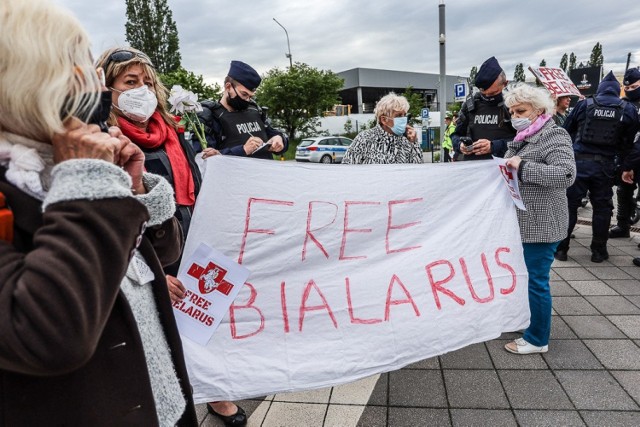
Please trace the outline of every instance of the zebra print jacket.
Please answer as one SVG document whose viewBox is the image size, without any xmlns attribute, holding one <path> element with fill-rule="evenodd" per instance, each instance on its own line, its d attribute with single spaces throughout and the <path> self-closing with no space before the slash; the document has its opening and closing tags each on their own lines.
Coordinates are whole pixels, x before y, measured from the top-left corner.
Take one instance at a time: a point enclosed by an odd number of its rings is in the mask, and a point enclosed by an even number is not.
<svg viewBox="0 0 640 427">
<path fill-rule="evenodd" d="M 572 145 L 572 141 L 566 130 L 555 125 L 554 120 L 549 120 L 538 132 L 521 141 L 509 141 L 505 158 L 519 156 L 523 160 L 518 171 L 519 185 L 522 198 L 527 210 L 517 209 L 517 214 L 523 243 L 550 243 L 559 241 L 567 237 L 568 223 L 568 208 L 566 190 L 574 182 L 576 174 L 576 167 Z"/>
<path fill-rule="evenodd" d="M 386 164 L 409 163 L 423 163 L 422 151 L 419 143 L 413 143 L 403 136 L 398 136 L 388 133 L 378 124 L 375 127 L 361 132 L 357 135 L 349 148 L 348 148 L 342 161 L 343 164 Z"/>
</svg>

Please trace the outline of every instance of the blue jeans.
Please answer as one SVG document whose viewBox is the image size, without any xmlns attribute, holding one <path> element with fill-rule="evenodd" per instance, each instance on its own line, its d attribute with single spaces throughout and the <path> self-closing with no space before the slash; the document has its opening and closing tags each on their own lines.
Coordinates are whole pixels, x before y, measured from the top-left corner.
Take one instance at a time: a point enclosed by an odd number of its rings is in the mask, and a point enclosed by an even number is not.
<svg viewBox="0 0 640 427">
<path fill-rule="evenodd" d="M 529 302 L 531 317 L 530 325 L 525 331 L 523 338 L 531 344 L 539 347 L 548 345 L 550 335 L 551 325 L 552 300 L 550 290 L 549 279 L 551 266 L 554 259 L 554 254 L 559 242 L 553 243 L 523 243 L 524 257 L 529 277 L 528 282 L 528 288 Z"/>
</svg>

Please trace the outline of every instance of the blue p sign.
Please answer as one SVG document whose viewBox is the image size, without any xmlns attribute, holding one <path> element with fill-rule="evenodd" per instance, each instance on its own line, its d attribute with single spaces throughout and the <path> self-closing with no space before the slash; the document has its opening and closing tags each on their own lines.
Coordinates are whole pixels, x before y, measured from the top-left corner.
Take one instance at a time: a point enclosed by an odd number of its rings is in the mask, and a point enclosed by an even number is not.
<svg viewBox="0 0 640 427">
<path fill-rule="evenodd" d="M 455 97 L 458 98 L 462 98 L 466 97 L 466 86 L 464 83 L 454 84 Z"/>
</svg>

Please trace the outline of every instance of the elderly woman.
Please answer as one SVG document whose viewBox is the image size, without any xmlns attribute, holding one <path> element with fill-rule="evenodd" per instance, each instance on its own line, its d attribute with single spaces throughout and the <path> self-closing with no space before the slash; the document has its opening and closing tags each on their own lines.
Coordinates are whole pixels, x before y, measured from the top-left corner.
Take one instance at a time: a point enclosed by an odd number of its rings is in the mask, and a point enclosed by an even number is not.
<svg viewBox="0 0 640 427">
<path fill-rule="evenodd" d="M 409 104 L 406 98 L 392 92 L 379 100 L 375 107 L 376 127 L 360 132 L 346 152 L 342 164 L 384 164 L 407 163 L 423 163 L 422 149 L 417 142 L 417 135 L 415 130 L 407 124 L 407 113 L 409 109 Z"/>
<path fill-rule="evenodd" d="M 200 188 L 201 176 L 195 161 L 195 156 L 192 146 L 185 141 L 183 133 L 178 133 L 176 123 L 167 110 L 168 92 L 160 80 L 152 62 L 145 53 L 130 47 L 125 48 L 113 48 L 103 52 L 95 65 L 104 69 L 106 84 L 112 91 L 113 108 L 108 123 L 119 127 L 125 135 L 145 153 L 145 169 L 162 176 L 171 184 L 175 193 L 176 215 L 182 227 L 185 238 L 188 232 L 195 201 Z M 246 425 L 246 416 L 244 410 L 231 402 L 223 401 L 208 404 L 209 412 L 221 418 L 226 425 L 241 426 Z M 185 286 L 176 278 L 179 261 L 165 268 L 166 277 L 172 300 L 176 301 L 185 298 Z M 203 153 L 203 157 L 219 154 L 217 150 L 208 147 Z"/>
<path fill-rule="evenodd" d="M 549 284 L 549 275 L 556 247 L 565 236 L 568 223 L 568 210 L 566 190 L 575 180 L 576 170 L 571 138 L 565 130 L 557 126 L 552 119 L 555 107 L 552 98 L 546 90 L 519 83 L 505 92 L 505 103 L 512 117 L 511 123 L 518 132 L 506 151 L 507 165 L 517 170 L 520 192 L 527 210 L 517 210 L 525 262 L 529 276 L 528 291 L 531 316 L 530 324 L 523 336 L 505 345 L 507 351 L 518 354 L 543 353 L 547 351 L 550 333 L 552 303 Z"/>
<path fill-rule="evenodd" d="M 13 237 L 0 243 L 0 424 L 5 425 L 175 426 L 197 425 L 182 349 L 161 264 L 177 260 L 182 243 L 179 225 L 173 216 L 174 206 L 171 187 L 161 177 L 143 172 L 144 154 L 114 127 L 102 133 L 97 125 L 88 125 L 85 121 L 104 121 L 109 108 L 99 110 L 101 85 L 92 63 L 88 36 L 73 16 L 46 0 L 3 0 L 0 4 L 0 161 L 0 188 L 13 212 Z"/>
</svg>

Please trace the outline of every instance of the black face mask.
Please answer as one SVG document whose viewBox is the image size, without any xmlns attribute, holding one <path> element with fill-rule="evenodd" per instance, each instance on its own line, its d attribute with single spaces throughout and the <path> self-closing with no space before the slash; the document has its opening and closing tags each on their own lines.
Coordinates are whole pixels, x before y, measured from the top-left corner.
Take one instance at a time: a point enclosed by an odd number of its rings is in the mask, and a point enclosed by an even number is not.
<svg viewBox="0 0 640 427">
<path fill-rule="evenodd" d="M 97 124 L 103 132 L 108 132 L 107 120 L 108 120 L 112 105 L 112 98 L 111 91 L 104 91 L 100 93 L 99 103 L 91 114 L 87 111 L 80 111 L 75 114 L 79 119 L 88 124 Z M 69 108 L 67 104 L 72 104 L 68 101 L 63 109 L 62 117 L 67 117 Z M 86 94 L 82 97 L 87 97 L 90 95 Z"/>
<path fill-rule="evenodd" d="M 496 105 L 503 101 L 503 97 L 502 92 L 501 93 L 489 97 L 484 95 L 485 94 L 480 93 L 481 98 L 486 102 L 493 105 Z"/>
<path fill-rule="evenodd" d="M 236 88 L 232 86 L 236 95 L 236 96 L 232 98 L 230 93 L 228 93 L 227 103 L 228 103 L 230 107 L 237 111 L 243 111 L 247 109 L 249 107 L 250 103 L 249 101 L 246 101 L 240 97 L 235 89 Z"/>
<path fill-rule="evenodd" d="M 637 88 L 633 90 L 625 91 L 625 97 L 629 100 L 633 102 L 640 100 L 640 87 Z"/>
</svg>

